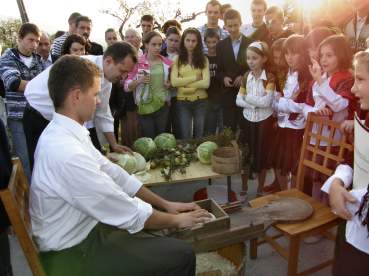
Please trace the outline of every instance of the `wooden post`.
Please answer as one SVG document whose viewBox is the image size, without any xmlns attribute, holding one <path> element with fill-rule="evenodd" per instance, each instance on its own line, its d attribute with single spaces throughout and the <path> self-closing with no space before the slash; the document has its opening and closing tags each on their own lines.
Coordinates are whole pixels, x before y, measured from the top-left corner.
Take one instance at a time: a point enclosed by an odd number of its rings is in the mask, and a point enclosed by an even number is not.
<svg viewBox="0 0 369 276">
<path fill-rule="evenodd" d="M 24 5 L 23 0 L 17 0 L 17 2 L 18 6 L 22 21 L 23 24 L 29 22 L 29 19 Z"/>
</svg>

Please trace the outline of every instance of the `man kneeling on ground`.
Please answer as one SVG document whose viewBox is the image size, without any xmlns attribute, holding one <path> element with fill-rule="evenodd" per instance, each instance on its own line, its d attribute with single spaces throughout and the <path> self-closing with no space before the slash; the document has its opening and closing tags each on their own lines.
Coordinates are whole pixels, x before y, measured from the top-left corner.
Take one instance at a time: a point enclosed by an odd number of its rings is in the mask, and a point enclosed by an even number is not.
<svg viewBox="0 0 369 276">
<path fill-rule="evenodd" d="M 30 210 L 33 234 L 40 250 L 40 257 L 47 275 L 89 275 L 195 275 L 195 256 L 190 246 L 182 241 L 170 238 L 146 236 L 140 231 L 144 229 L 159 229 L 171 227 L 189 227 L 202 222 L 210 215 L 193 203 L 181 203 L 169 202 L 149 191 L 136 178 L 108 160 L 93 146 L 88 131 L 82 124 L 91 119 L 99 102 L 98 94 L 100 87 L 100 72 L 98 67 L 88 60 L 75 56 L 63 56 L 55 63 L 50 72 L 48 83 L 49 92 L 55 108 L 53 118 L 41 135 L 36 148 L 30 199 Z M 164 211 L 156 211 L 151 205 Z"/>
</svg>

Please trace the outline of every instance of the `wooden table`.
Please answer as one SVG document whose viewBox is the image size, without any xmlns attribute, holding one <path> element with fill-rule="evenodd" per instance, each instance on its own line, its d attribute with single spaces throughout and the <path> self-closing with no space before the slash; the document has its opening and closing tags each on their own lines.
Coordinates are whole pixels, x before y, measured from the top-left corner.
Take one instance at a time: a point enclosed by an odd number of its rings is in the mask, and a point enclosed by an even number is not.
<svg viewBox="0 0 369 276">
<path fill-rule="evenodd" d="M 225 177 L 227 177 L 227 182 L 228 202 L 232 201 L 231 200 L 231 175 L 225 175 L 216 173 L 212 171 L 211 165 L 207 165 L 203 164 L 198 161 L 191 163 L 189 167 L 186 168 L 186 173 L 182 174 L 178 171 L 172 174 L 171 180 L 167 180 L 161 175 L 160 168 L 153 169 L 149 171 L 150 177 L 148 180 L 143 183 L 146 187 L 152 187 L 162 185 L 168 185 L 176 183 L 184 182 L 188 182 L 201 180 L 214 179 Z"/>
</svg>

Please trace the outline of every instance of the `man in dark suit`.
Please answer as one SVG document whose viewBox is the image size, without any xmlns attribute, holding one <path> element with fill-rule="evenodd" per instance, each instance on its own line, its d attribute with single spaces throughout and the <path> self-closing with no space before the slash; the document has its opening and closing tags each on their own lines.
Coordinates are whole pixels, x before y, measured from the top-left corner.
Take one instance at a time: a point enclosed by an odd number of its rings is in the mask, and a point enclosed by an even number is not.
<svg viewBox="0 0 369 276">
<path fill-rule="evenodd" d="M 220 41 L 217 45 L 217 77 L 222 85 L 223 95 L 223 123 L 225 127 L 231 127 L 233 131 L 236 131 L 241 114 L 241 108 L 237 107 L 235 102 L 237 94 L 241 85 L 242 79 L 248 68 L 246 60 L 246 50 L 248 45 L 253 41 L 241 34 L 240 29 L 242 22 L 241 17 L 239 12 L 233 9 L 229 9 L 224 16 L 224 20 L 225 26 L 230 35 L 225 39 Z"/>
<path fill-rule="evenodd" d="M 8 227 L 10 224 L 3 205 L 0 199 L 0 275 L 4 275 L 9 276 L 13 275 L 12 270 L 10 259 L 10 254 L 9 241 L 7 231 Z M 0 182 L 0 189 L 3 189 L 7 187 L 11 173 L 12 167 L 10 155 L 8 140 L 5 128 L 2 120 L 0 118 Z"/>
</svg>

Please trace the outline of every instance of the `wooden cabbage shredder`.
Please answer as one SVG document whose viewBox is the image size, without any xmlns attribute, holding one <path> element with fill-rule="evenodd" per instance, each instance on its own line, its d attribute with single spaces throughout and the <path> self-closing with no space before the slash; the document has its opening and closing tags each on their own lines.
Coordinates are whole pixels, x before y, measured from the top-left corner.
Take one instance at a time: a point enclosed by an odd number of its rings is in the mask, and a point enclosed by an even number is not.
<svg viewBox="0 0 369 276">
<path fill-rule="evenodd" d="M 214 200 L 210 199 L 203 200 L 196 202 L 201 207 L 212 213 L 216 218 L 208 223 L 196 226 L 190 229 L 185 229 L 174 231 L 168 231 L 166 235 L 186 240 L 192 244 L 196 252 L 204 252 L 216 250 L 231 245 L 261 236 L 269 227 L 275 223 L 285 223 L 301 221 L 309 218 L 313 213 L 313 207 L 307 202 L 298 198 L 286 197 L 277 197 L 272 201 L 263 207 L 257 208 L 243 207 L 239 204 L 224 205 L 222 209 Z M 230 218 L 228 212 L 232 214 Z"/>
</svg>

